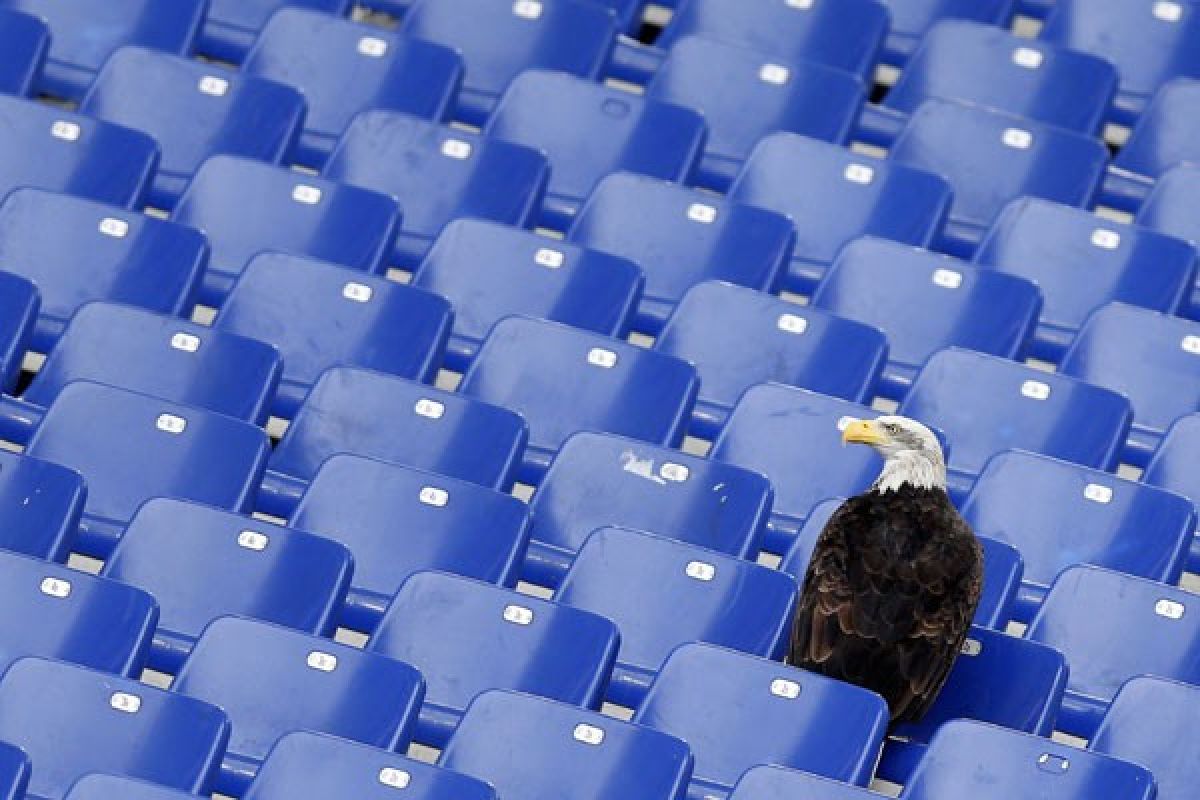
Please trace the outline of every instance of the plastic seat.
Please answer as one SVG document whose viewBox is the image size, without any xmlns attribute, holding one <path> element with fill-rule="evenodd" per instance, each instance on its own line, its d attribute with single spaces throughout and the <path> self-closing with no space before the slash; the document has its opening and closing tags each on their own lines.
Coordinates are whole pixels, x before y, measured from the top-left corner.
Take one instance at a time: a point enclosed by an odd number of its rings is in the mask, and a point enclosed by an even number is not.
<svg viewBox="0 0 1200 800">
<path fill-rule="evenodd" d="M 560 324 L 520 317 L 508 317 L 494 327 L 460 386 L 460 393 L 516 411 L 528 421 L 531 430 L 522 468 L 522 481 L 535 484 L 569 435 L 582 430 L 609 432 L 655 444 L 679 446 L 699 385 L 694 367 L 678 359 L 642 349 L 619 340 L 573 329 Z"/>
<path fill-rule="evenodd" d="M 1188 241 L 1194 247 L 1200 244 L 1200 226 L 1194 213 L 1195 203 L 1200 202 L 1200 166 L 1182 164 L 1163 173 L 1139 209 L 1136 220 L 1139 225 Z M 1200 319 L 1200 282 L 1190 290 L 1190 299 L 1186 298 L 1181 311 L 1194 319 Z"/>
<path fill-rule="evenodd" d="M 0 392 L 10 392 L 14 390 L 20 377 L 26 351 L 29 347 L 41 304 L 39 293 L 35 284 L 21 276 L 7 272 L 0 272 Z"/>
<path fill-rule="evenodd" d="M 551 170 L 541 221 L 564 231 L 582 203 L 606 174 L 623 170 L 666 180 L 687 182 L 702 154 L 708 131 L 704 119 L 697 111 L 560 73 L 529 70 L 515 79 L 500 101 L 486 128 L 488 135 L 539 150 L 547 155 Z"/>
<path fill-rule="evenodd" d="M 473 776 L 494 786 L 500 796 L 536 800 L 682 800 L 691 773 L 692 758 L 687 745 L 679 739 L 639 726 L 547 699 L 506 691 L 489 691 L 475 698 L 440 758 L 439 765 Z"/>
<path fill-rule="evenodd" d="M 830 144 L 787 133 L 778 133 L 761 140 L 727 195 L 731 200 L 775 211 L 791 218 L 797 234 L 794 258 L 785 280 L 786 289 L 810 294 L 843 246 L 857 237 L 871 235 L 921 247 L 930 245 L 940 230 L 951 203 L 951 190 L 942 177 L 891 162 L 879 161 Z M 805 192 L 795 191 L 798 186 L 809 187 Z"/>
<path fill-rule="evenodd" d="M 410 577 L 399 590 L 367 646 L 369 651 L 413 665 L 427 677 L 427 692 L 415 737 L 422 743 L 442 748 L 473 698 L 489 689 L 512 689 L 599 711 L 621 637 L 614 623 L 596 614 L 446 573 L 424 572 Z"/>
<path fill-rule="evenodd" d="M 357 116 L 343 135 L 322 172 L 325 177 L 389 194 L 398 199 L 404 211 L 404 223 L 396 243 L 395 258 L 398 266 L 414 269 L 447 223 L 461 217 L 472 217 L 517 226 L 529 226 L 540 207 L 550 171 L 545 156 L 538 151 L 397 112 L 369 111 Z M 439 0 L 429 7 L 442 5 Z"/>
<path fill-rule="evenodd" d="M 1114 160 L 1114 166 L 1132 173 L 1155 180 L 1176 164 L 1200 160 L 1200 149 L 1189 134 L 1200 121 L 1200 80 L 1179 79 L 1170 82 L 1158 91 Z M 1200 38 L 1200 23 L 1193 27 Z M 1198 73 L 1196 77 L 1200 78 L 1200 62 L 1198 62 Z M 1184 3 L 1185 8 L 1191 8 L 1190 4 Z"/>
<path fill-rule="evenodd" d="M 515 497 L 478 485 L 406 467 L 348 455 L 334 455 L 321 466 L 290 518 L 290 525 L 342 543 L 354 554 L 355 566 L 348 605 L 342 623 L 361 630 L 373 630 L 393 596 L 410 576 L 422 570 L 440 570 L 506 586 L 515 586 L 518 571 L 529 537 L 529 512 Z"/>
<path fill-rule="evenodd" d="M 65 562 L 72 548 L 85 503 L 86 489 L 81 476 L 70 469 L 26 455 L 0 451 L 0 548 L 6 550 L 52 561 Z"/>
<path fill-rule="evenodd" d="M 462 219 L 448 224 L 416 272 L 412 283 L 448 299 L 455 311 L 454 329 L 448 346 L 447 366 L 460 371 L 464 370 L 495 323 L 506 316 L 518 314 L 546 319 L 611 336 L 625 336 L 644 284 L 642 272 L 634 262 L 604 252 L 549 239 L 526 231 L 480 220 Z"/>
<path fill-rule="evenodd" d="M 56 661 L 31 658 L 16 662 L 0 679 L 0 739 L 23 749 L 35 765 L 29 785 L 29 800 L 59 800 L 80 777 L 99 771 L 136 778 L 195 794 L 208 793 L 230 734 L 229 723 L 221 709 L 206 703 L 160 690 L 136 681 Z"/>
<path fill-rule="evenodd" d="M 929 100 L 916 110 L 888 154 L 893 161 L 944 176 L 953 187 L 954 199 L 943 241 L 956 255 L 969 256 L 981 239 L 984 231 L 1010 201 L 1022 196 L 1032 196 L 1082 208 L 1090 205 L 1102 181 L 1109 155 L 1100 139 L 987 108 L 940 100 Z"/>
<path fill-rule="evenodd" d="M 349 796 L 362 800 L 394 800 L 399 789 L 407 800 L 496 800 L 495 791 L 487 784 L 464 775 L 378 749 L 327 735 L 308 732 L 295 732 L 281 737 L 267 757 L 242 800 L 329 800 Z"/>
<path fill-rule="evenodd" d="M 708 38 L 690 36 L 677 41 L 645 91 L 648 98 L 700 110 L 709 126 L 709 136 L 697 178 L 703 185 L 726 189 L 759 140 L 775 131 L 787 131 L 844 145 L 854 128 L 866 94 L 861 77 L 817 63 L 799 61 L 779 63 L 753 49 Z"/>
<path fill-rule="evenodd" d="M 1087 738 L 1093 733 L 1106 708 L 1126 679 L 1148 673 L 1193 684 L 1200 682 L 1200 626 L 1197 620 L 1195 595 L 1167 585 L 1090 566 L 1075 566 L 1061 572 L 1024 636 L 1062 651 L 1072 668 L 1058 729 Z"/>
<path fill-rule="evenodd" d="M 206 55 L 228 62 L 239 63 L 263 33 L 273 15 L 286 9 L 297 7 L 323 12 L 331 16 L 346 16 L 354 6 L 353 0 L 209 0 L 209 8 L 196 47 Z"/>
<path fill-rule="evenodd" d="M 866 789 L 821 777 L 811 773 L 774 766 L 764 765 L 751 768 L 740 779 L 729 796 L 729 800 L 878 800 L 879 795 Z"/>
<path fill-rule="evenodd" d="M 0 0 L 2 7 L 26 12 L 43 20 L 50 29 L 51 39 L 48 59 L 35 87 L 41 92 L 70 100 L 81 98 L 111 54 L 120 47 L 134 44 L 182 56 L 190 55 L 208 8 L 207 0 L 181 0 L 166 6 L 154 0 L 113 0 L 99 4 L 89 0 Z"/>
<path fill-rule="evenodd" d="M 319 259 L 370 272 L 383 272 L 400 225 L 400 213 L 394 200 L 378 193 L 242 158 L 219 156 L 207 160 L 197 172 L 172 214 L 172 220 L 205 231 L 212 246 L 211 264 L 201 286 L 200 301 L 218 306 L 248 262 L 260 252 L 271 250 Z"/>
<path fill-rule="evenodd" d="M 905 800 L 949 800 L 966 796 L 981 800 L 1007 800 L 1014 797 L 1052 797 L 1063 800 L 1153 800 L 1156 796 L 1154 776 L 1141 766 L 1085 751 L 1044 738 L 978 722 L 958 720 L 946 724 L 939 732 L 904 793 Z"/>
<path fill-rule="evenodd" d="M 591 533 L 554 596 L 558 602 L 598 614 L 616 623 L 621 635 L 617 663 L 607 695 L 609 701 L 632 709 L 638 706 L 661 666 L 677 646 L 696 640 L 781 661 L 789 643 L 798 590 L 794 580 L 781 572 L 733 557 L 627 528 L 605 527 Z"/>
<path fill-rule="evenodd" d="M 33 348 L 46 353 L 56 342 L 69 318 L 86 303 L 101 300 L 116 302 L 176 316 L 189 316 L 196 286 L 208 262 L 208 244 L 202 233 L 184 226 L 77 197 L 35 189 L 19 189 L 11 193 L 0 207 L 0 268 L 21 275 L 38 284 L 42 306 L 33 337 Z M 86 260 L 87 270 L 79 269 Z"/>
<path fill-rule="evenodd" d="M 1200 414 L 1191 414 L 1179 418 L 1168 431 L 1147 466 L 1141 478 L 1142 482 L 1180 494 L 1190 499 L 1200 512 L 1200 473 L 1195 468 L 1196 459 L 1200 456 Z M 1200 562 L 1200 536 L 1192 540 L 1188 569 L 1194 570 Z"/>
<path fill-rule="evenodd" d="M 161 145 L 161 161 L 147 198 L 152 206 L 171 209 L 206 158 L 219 153 L 280 164 L 301 131 L 306 111 L 304 97 L 292 87 L 188 59 L 139 48 L 121 48 L 108 60 L 80 105 L 81 111 L 97 118 L 149 133 Z"/>
<path fill-rule="evenodd" d="M 909 57 L 922 41 L 929 30 L 942 20 L 960 19 L 998 26 L 1004 28 L 1008 26 L 1014 11 L 1014 0 L 881 0 L 890 12 L 891 24 L 885 46 L 885 58 L 895 62 L 903 62 Z"/>
<path fill-rule="evenodd" d="M 421 675 L 409 665 L 331 641 L 262 622 L 224 616 L 208 625 L 173 683 L 172 692 L 218 705 L 230 716 L 232 731 L 216 789 L 225 794 L 242 795 L 257 768 L 281 735 L 302 729 L 322 732 L 390 750 L 405 749 L 425 689 Z"/>
<path fill-rule="evenodd" d="M 898 412 L 941 428 L 953 444 L 947 460 L 952 494 L 961 497 L 994 454 L 1011 449 L 1022 449 L 1109 472 L 1116 467 L 1134 415 L 1127 399 L 1113 391 L 995 357 L 952 348 L 934 354 L 917 378 Z"/>
<path fill-rule="evenodd" d="M 522 71 L 539 68 L 558 71 L 597 80 L 608 61 L 618 31 L 613 11 L 603 3 L 571 0 L 536 0 L 497 4 L 491 0 L 426 0 L 417 3 L 404 15 L 402 29 L 406 34 L 454 48 L 461 54 L 467 66 L 457 116 L 475 126 L 482 123 L 495 106 L 498 98 Z"/>
<path fill-rule="evenodd" d="M 870 780 L 888 724 L 888 712 L 883 699 L 870 691 L 772 661 L 705 644 L 683 644 L 670 655 L 632 721 L 688 741 L 696 760 L 690 797 L 697 800 L 718 792 L 728 792 L 748 768 L 766 763 L 807 771 L 836 780 L 865 786 Z"/>
<path fill-rule="evenodd" d="M 277 416 L 292 417 L 313 384 L 327 368 L 339 365 L 362 367 L 429 383 L 436 377 L 453 317 L 451 305 L 442 297 L 355 270 L 312 259 L 280 253 L 263 253 L 251 259 L 223 304 L 214 324 L 216 329 L 266 342 L 278 349 L 283 359 L 282 381 L 273 407 Z"/>
<path fill-rule="evenodd" d="M 859 239 L 843 249 L 811 299 L 813 306 L 881 329 L 887 338 L 889 359 L 880 384 L 884 393 L 901 398 L 919 371 L 934 353 L 951 345 L 1006 358 L 1022 358 L 1039 317 L 1043 299 L 1036 284 L 1001 272 L 981 269 L 954 258 L 879 239 Z"/>
<path fill-rule="evenodd" d="M 306 164 L 321 165 L 356 114 L 369 108 L 400 111 L 439 121 L 447 117 L 464 74 L 462 60 L 453 50 L 322 13 L 289 8 L 276 13 L 264 27 L 247 58 L 243 72 L 292 86 L 302 91 L 309 109 L 295 153 L 298 160 Z"/>
<path fill-rule="evenodd" d="M 0 60 L 0 93 L 29 97 L 45 64 L 50 45 L 50 33 L 44 21 L 34 14 L 0 11 L 0 49 L 5 54 Z"/>
<path fill-rule="evenodd" d="M 66 794 L 64 800 L 108 800 L 118 797 L 124 800 L 187 800 L 196 796 L 186 792 L 157 785 L 149 782 L 100 773 L 92 773 L 79 779 Z"/>
<path fill-rule="evenodd" d="M 795 236 L 789 221 L 780 215 L 653 178 L 619 172 L 601 180 L 576 217 L 566 237 L 572 242 L 624 257 L 641 267 L 645 275 L 645 291 L 637 311 L 637 328 L 653 333 L 658 332 L 675 306 L 693 285 L 712 279 L 772 292 L 779 288 L 791 257 Z"/>
<path fill-rule="evenodd" d="M 104 576 L 148 591 L 160 604 L 161 617 L 154 641 L 150 667 L 166 673 L 176 673 L 201 632 L 213 620 L 224 615 L 239 614 L 319 635 L 332 635 L 350 580 L 354 560 L 345 548 L 332 541 L 216 509 L 166 498 L 148 500 L 138 511 L 102 572 Z"/>
</svg>

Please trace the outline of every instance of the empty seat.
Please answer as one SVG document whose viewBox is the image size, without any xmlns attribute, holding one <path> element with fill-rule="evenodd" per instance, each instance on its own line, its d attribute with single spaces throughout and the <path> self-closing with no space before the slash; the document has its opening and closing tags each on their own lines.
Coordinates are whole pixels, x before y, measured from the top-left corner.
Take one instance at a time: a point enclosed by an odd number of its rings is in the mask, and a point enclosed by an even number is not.
<svg viewBox="0 0 1200 800">
<path fill-rule="evenodd" d="M 1188 132 L 1200 123 L 1200 80 L 1179 79 L 1170 82 L 1159 90 L 1133 130 L 1128 140 L 1114 160 L 1114 166 L 1132 173 L 1152 179 L 1156 179 L 1176 164 L 1200 160 L 1200 149 Z M 1200 38 L 1200 25 L 1196 25 L 1195 36 Z M 1196 77 L 1200 78 L 1200 61 Z M 1190 11 L 1192 6 L 1184 4 Z"/>
<path fill-rule="evenodd" d="M 1072 668 L 1058 729 L 1086 738 L 1093 733 L 1106 708 L 1125 680 L 1145 673 L 1191 683 L 1200 683 L 1200 626 L 1196 596 L 1175 587 L 1090 566 L 1075 566 L 1061 572 L 1024 636 L 1062 651 Z"/>
<path fill-rule="evenodd" d="M 416 735 L 418 742 L 442 748 L 467 707 L 476 696 L 489 689 L 513 689 L 599 711 L 621 638 L 614 623 L 600 615 L 446 573 L 424 572 L 410 577 L 397 593 L 369 643 L 368 650 L 413 665 L 426 676 L 427 689 Z"/>
<path fill-rule="evenodd" d="M 412 284 L 445 297 L 454 308 L 454 327 L 448 348 L 447 367 L 464 370 L 495 323 L 506 316 L 518 314 L 546 319 L 611 336 L 625 336 L 641 295 L 644 278 L 636 263 L 608 253 L 553 240 L 516 228 L 474 219 L 459 219 L 446 226 L 415 274 Z"/>
<path fill-rule="evenodd" d="M 458 217 L 473 217 L 518 226 L 529 225 L 540 208 L 550 171 L 544 155 L 534 150 L 397 112 L 367 111 L 357 116 L 345 132 L 323 170 L 325 177 L 385 193 L 398 199 L 405 215 L 395 251 L 396 266 L 414 269 L 445 225 Z M 429 7 L 441 7 L 439 0 Z"/>
<path fill-rule="evenodd" d="M 462 59 L 451 49 L 315 11 L 284 9 L 275 14 L 264 27 L 246 60 L 243 72 L 295 87 L 303 93 L 308 110 L 295 152 L 297 159 L 305 164 L 321 165 L 355 115 L 369 108 L 400 111 L 436 120 L 445 120 L 463 77 Z"/>
<path fill-rule="evenodd" d="M 866 789 L 821 777 L 812 773 L 766 765 L 748 769 L 733 788 L 728 800 L 878 800 L 879 795 Z"/>
<path fill-rule="evenodd" d="M 224 794 L 241 795 L 258 765 L 282 735 L 298 730 L 314 730 L 391 750 L 406 748 L 425 686 L 420 674 L 409 665 L 317 637 L 268 624 L 235 617 L 223 617 L 208 625 L 173 683 L 172 692 L 215 704 L 229 715 L 232 731 L 216 789 Z"/>
<path fill-rule="evenodd" d="M 212 247 L 211 263 L 201 286 L 200 301 L 217 306 L 250 260 L 258 253 L 270 250 L 311 257 L 370 272 L 381 272 L 386 266 L 401 217 L 395 200 L 382 194 L 242 158 L 219 156 L 207 160 L 196 174 L 173 212 L 172 219 L 206 232 Z"/>
<path fill-rule="evenodd" d="M 0 739 L 23 749 L 35 765 L 29 785 L 29 800 L 59 800 L 82 776 L 99 771 L 141 779 L 194 794 L 211 792 L 213 778 L 230 735 L 229 723 L 223 711 L 213 705 L 153 688 L 139 682 L 61 662 L 31 658 L 16 662 L 0 680 Z"/>
<path fill-rule="evenodd" d="M 1197 216 L 1194 212 L 1196 203 L 1200 201 L 1200 167 L 1188 164 L 1180 164 L 1162 174 L 1138 211 L 1136 222 L 1143 226 L 1187 241 L 1194 246 L 1200 245 L 1200 227 L 1197 223 Z M 1200 318 L 1200 284 L 1190 291 L 1190 300 L 1186 298 L 1181 311 L 1193 318 Z"/>
<path fill-rule="evenodd" d="M 687 744 L 678 739 L 640 726 L 547 699 L 506 691 L 489 691 L 475 698 L 439 760 L 440 765 L 475 777 L 492 785 L 500 796 L 528 800 L 681 800 L 691 774 L 692 760 Z"/>
<path fill-rule="evenodd" d="M 204 54 L 225 61 L 236 63 L 243 59 L 276 12 L 286 8 L 299 7 L 327 13 L 332 16 L 343 16 L 350 12 L 354 4 L 352 0 L 210 0 L 203 28 L 197 41 L 197 48 Z"/>
<path fill-rule="evenodd" d="M 124 800 L 186 800 L 196 797 L 187 792 L 162 786 L 145 781 L 100 773 L 92 773 L 79 779 L 66 794 L 64 800 L 110 800 L 118 797 Z"/>
<path fill-rule="evenodd" d="M 70 469 L 26 455 L 0 451 L 0 548 L 48 560 L 65 562 L 72 548 L 85 502 L 86 490 L 81 476 Z"/>
<path fill-rule="evenodd" d="M 16 274 L 0 271 L 0 392 L 10 392 L 14 390 L 20 376 L 26 351 L 29 347 L 41 304 L 39 293 L 34 283 Z"/>
<path fill-rule="evenodd" d="M 550 226 L 564 231 L 581 204 L 606 174 L 623 170 L 679 182 L 688 180 L 703 151 L 707 130 L 703 117 L 694 110 L 656 100 L 561 73 L 530 71 L 515 78 L 486 125 L 489 135 L 545 152 L 552 168 L 541 219 Z"/>
<path fill-rule="evenodd" d="M 348 587 L 353 564 L 350 552 L 335 542 L 221 510 L 165 498 L 155 498 L 141 507 L 130 523 L 125 535 L 104 566 L 102 575 L 149 592 L 159 603 L 161 614 L 151 653 L 151 668 L 168 673 L 176 672 L 201 632 L 214 618 L 235 613 L 319 635 L 332 635 Z"/>
<path fill-rule="evenodd" d="M 30 95 L 45 63 L 50 44 L 50 33 L 44 21 L 34 14 L 2 11 L 0 15 L 0 42 L 4 55 L 0 62 L 0 93 L 24 96 Z"/>
<path fill-rule="evenodd" d="M 1146 468 L 1141 479 L 1144 483 L 1180 494 L 1190 499 L 1194 505 L 1200 507 L 1200 472 L 1195 469 L 1196 459 L 1200 457 L 1200 414 L 1189 414 L 1178 419 L 1167 432 Z M 1194 570 L 1200 562 L 1200 536 L 1191 542 L 1192 554 L 1187 568 Z"/>
<path fill-rule="evenodd" d="M 372 631 L 393 595 L 410 576 L 421 570 L 438 570 L 514 587 L 528 538 L 529 513 L 518 499 L 492 489 L 411 468 L 349 455 L 336 455 L 323 462 L 290 518 L 290 525 L 342 543 L 354 554 L 355 565 L 348 606 L 341 622 L 348 627 Z"/>
<path fill-rule="evenodd" d="M 853 153 L 848 149 L 788 133 L 778 133 L 761 140 L 728 193 L 731 200 L 776 211 L 790 218 L 796 230 L 795 254 L 784 285 L 790 290 L 810 293 L 844 245 L 857 237 L 871 235 L 921 247 L 930 245 L 940 230 L 951 203 L 951 191 L 944 179 L 931 173 Z M 806 191 L 796 191 L 798 186 L 808 187 Z"/>
<path fill-rule="evenodd" d="M 1007 28 L 1014 10 L 1014 0 L 882 0 L 890 12 L 891 24 L 885 46 L 886 58 L 900 63 L 907 59 L 922 41 L 926 33 L 942 19 L 963 19 Z"/>
<path fill-rule="evenodd" d="M 695 364 L 700 377 L 700 389 L 691 427 L 700 436 L 712 438 L 745 390 L 758 383 L 773 382 L 797 386 L 860 403 L 870 402 L 889 351 L 889 342 L 879 329 L 813 308 L 804 308 L 767 294 L 718 282 L 707 282 L 691 288 L 655 341 L 654 349 Z"/>
<path fill-rule="evenodd" d="M 570 434 L 583 430 L 610 432 L 669 447 L 680 444 L 699 385 L 694 367 L 681 360 L 639 348 L 625 342 L 549 322 L 512 316 L 496 324 L 459 388 L 463 394 L 516 411 L 529 422 L 530 432 L 522 472 L 522 481 L 536 483 L 555 453 Z"/>
<path fill-rule="evenodd" d="M 214 323 L 216 329 L 265 342 L 277 348 L 283 359 L 282 379 L 273 407 L 277 416 L 291 417 L 324 370 L 339 365 L 362 367 L 430 383 L 436 376 L 454 315 L 449 303 L 440 296 L 355 270 L 312 259 L 280 253 L 264 253 L 252 258 L 231 290 Z"/>
<path fill-rule="evenodd" d="M 646 288 L 637 312 L 637 328 L 657 333 L 677 303 L 692 286 L 706 280 L 719 280 L 766 291 L 776 291 L 781 285 L 795 242 L 791 224 L 783 216 L 657 179 L 621 172 L 602 179 L 574 220 L 566 238 L 574 242 L 626 258 L 643 268 Z"/>
<path fill-rule="evenodd" d="M 1022 358 L 1041 311 L 1042 299 L 1038 287 L 1029 281 L 1000 272 L 980 269 L 954 258 L 879 239 L 859 239 L 842 250 L 812 297 L 813 306 L 881 329 L 888 340 L 888 361 L 881 384 L 882 390 L 893 397 L 902 397 L 919 371 L 934 353 L 951 345 L 1008 358 Z"/>
</svg>

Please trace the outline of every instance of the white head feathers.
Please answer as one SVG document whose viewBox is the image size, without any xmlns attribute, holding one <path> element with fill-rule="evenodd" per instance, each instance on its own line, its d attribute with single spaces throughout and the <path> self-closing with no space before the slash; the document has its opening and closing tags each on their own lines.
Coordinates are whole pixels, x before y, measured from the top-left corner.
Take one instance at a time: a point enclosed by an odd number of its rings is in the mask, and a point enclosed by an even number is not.
<svg viewBox="0 0 1200 800">
<path fill-rule="evenodd" d="M 904 485 L 925 489 L 946 489 L 946 468 L 941 447 L 935 435 L 927 427 L 916 421 L 902 416 L 882 416 L 874 420 L 853 420 L 843 430 L 843 442 L 867 444 L 875 449 L 886 460 L 883 469 L 872 487 L 876 491 L 883 493 L 897 490 Z"/>
</svg>

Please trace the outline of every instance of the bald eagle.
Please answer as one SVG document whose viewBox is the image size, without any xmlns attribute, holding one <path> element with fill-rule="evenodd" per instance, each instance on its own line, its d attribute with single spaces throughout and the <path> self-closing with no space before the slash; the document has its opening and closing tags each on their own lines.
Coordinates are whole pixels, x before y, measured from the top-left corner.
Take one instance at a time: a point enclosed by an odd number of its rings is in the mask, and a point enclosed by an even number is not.
<svg viewBox="0 0 1200 800">
<path fill-rule="evenodd" d="M 946 470 L 941 448 L 932 431 L 912 419 L 885 415 L 875 420 L 852 420 L 843 430 L 843 443 L 869 444 L 886 459 L 881 474 L 867 492 L 847 500 L 833 515 L 817 540 L 804 582 L 793 630 L 790 658 L 791 664 L 871 689 L 887 700 L 893 722 L 919 721 L 937 697 L 964 642 L 979 602 L 982 584 L 982 549 L 972 530 L 953 507 L 946 492 Z"/>
</svg>

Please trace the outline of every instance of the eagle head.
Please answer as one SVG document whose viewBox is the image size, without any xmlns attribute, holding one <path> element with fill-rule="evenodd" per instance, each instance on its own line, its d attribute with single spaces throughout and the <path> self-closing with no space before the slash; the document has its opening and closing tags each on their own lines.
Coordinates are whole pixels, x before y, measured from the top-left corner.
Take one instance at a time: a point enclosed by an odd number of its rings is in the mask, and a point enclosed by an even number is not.
<svg viewBox="0 0 1200 800">
<path fill-rule="evenodd" d="M 942 449 L 937 438 L 928 427 L 910 418 L 891 415 L 869 420 L 851 420 L 842 431 L 842 444 L 857 443 L 869 445 L 885 459 L 884 467 L 871 489 L 883 493 L 897 490 L 905 485 L 921 489 L 946 489 L 946 469 Z"/>
</svg>

